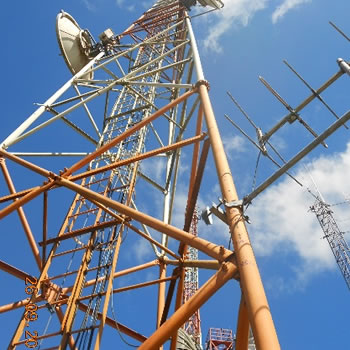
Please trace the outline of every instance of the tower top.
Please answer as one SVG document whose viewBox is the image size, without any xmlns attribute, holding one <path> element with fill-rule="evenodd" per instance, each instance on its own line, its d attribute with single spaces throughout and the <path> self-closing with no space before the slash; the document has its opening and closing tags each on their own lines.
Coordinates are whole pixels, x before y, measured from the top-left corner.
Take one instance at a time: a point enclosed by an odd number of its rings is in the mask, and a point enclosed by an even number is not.
<svg viewBox="0 0 350 350">
<path fill-rule="evenodd" d="M 185 7 L 189 9 L 199 3 L 201 5 L 205 7 L 207 6 L 212 7 L 216 9 L 219 9 L 223 7 L 224 5 L 224 3 L 220 0 L 181 0 L 181 1 Z"/>
</svg>

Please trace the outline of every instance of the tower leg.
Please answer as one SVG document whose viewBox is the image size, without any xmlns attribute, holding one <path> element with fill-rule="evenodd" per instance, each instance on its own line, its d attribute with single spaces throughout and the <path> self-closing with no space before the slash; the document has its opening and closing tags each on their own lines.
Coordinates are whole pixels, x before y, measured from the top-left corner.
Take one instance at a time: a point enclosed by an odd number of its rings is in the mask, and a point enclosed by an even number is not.
<svg viewBox="0 0 350 350">
<path fill-rule="evenodd" d="M 244 222 L 241 209 L 234 207 L 230 208 L 226 207 L 226 214 L 236 255 L 237 263 L 239 270 L 242 291 L 247 305 L 249 320 L 252 327 L 255 340 L 258 350 L 275 350 L 280 349 L 280 347 L 271 314 L 265 293 L 247 231 Z M 199 86 L 199 92 L 202 102 L 213 154 L 220 184 L 223 198 L 226 203 L 239 200 L 235 187 L 215 118 L 209 98 L 207 87 L 204 83 Z"/>
</svg>

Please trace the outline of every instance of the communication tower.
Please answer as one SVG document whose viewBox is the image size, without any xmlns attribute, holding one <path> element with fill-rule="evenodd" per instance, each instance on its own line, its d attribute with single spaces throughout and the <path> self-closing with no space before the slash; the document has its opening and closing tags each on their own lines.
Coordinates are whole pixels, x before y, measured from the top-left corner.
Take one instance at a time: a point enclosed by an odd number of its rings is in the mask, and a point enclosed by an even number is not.
<svg viewBox="0 0 350 350">
<path fill-rule="evenodd" d="M 199 287 L 198 271 L 198 267 L 185 267 L 185 276 L 183 298 L 183 303 L 185 303 L 195 294 Z M 184 327 L 185 332 L 191 336 L 196 344 L 198 349 L 202 349 L 202 337 L 201 330 L 200 313 L 199 308 L 188 320 L 185 324 Z M 197 209 L 195 208 L 191 224 L 190 232 L 195 236 L 198 236 L 198 216 Z M 191 261 L 198 261 L 198 249 L 189 246 L 186 258 Z"/>
<path fill-rule="evenodd" d="M 245 225 L 242 204 L 238 199 L 208 93 L 209 84 L 205 79 L 188 10 L 198 1 L 159 0 L 124 31 L 116 35 L 109 29 L 105 30 L 96 42 L 88 30 L 82 30 L 72 16 L 62 11 L 57 18 L 57 36 L 63 57 L 73 76 L 2 142 L 0 148 L 1 168 L 10 193 L 2 193 L 0 219 L 17 212 L 38 270 L 24 271 L 2 260 L 0 266 L 2 270 L 25 282 L 27 297 L 0 307 L 2 313 L 18 309 L 23 311 L 16 328 L 10 336 L 8 349 L 24 348 L 57 349 L 88 349 L 111 348 L 102 339 L 107 334 L 130 343 L 130 338 L 141 349 L 162 349 L 167 340 L 171 350 L 177 347 L 177 334 L 183 334 L 182 325 L 188 331 L 199 324 L 199 308 L 230 280 L 237 279 L 242 290 L 241 309 L 238 319 L 237 349 L 247 342 L 249 325 L 253 330 L 255 340 L 261 350 L 276 350 L 280 348 L 256 262 Z M 235 250 L 230 250 L 190 233 L 190 227 L 210 147 L 213 155 L 228 227 Z M 187 147 L 193 162 L 187 175 L 187 207 L 182 223 L 174 222 L 175 200 L 181 157 Z M 186 267 L 218 269 L 188 300 Z M 135 257 L 135 248 L 139 242 L 148 242 L 156 259 L 140 263 Z M 28 171 L 17 191 L 13 181 L 13 163 Z M 47 143 L 40 144 L 43 133 L 59 141 L 60 149 L 48 149 Z M 223 5 L 221 0 L 200 0 L 198 4 L 218 9 Z M 50 212 L 59 215 L 63 207 L 65 211 L 60 228 L 56 230 Z M 55 131 L 58 120 L 66 125 L 67 133 L 74 132 L 74 139 Z M 191 247 L 209 256 L 211 260 L 192 260 Z M 119 312 L 121 303 L 129 303 L 130 311 L 137 304 L 137 312 L 128 311 L 127 317 Z M 57 157 L 60 170 L 42 161 L 43 157 Z M 150 280 L 145 271 L 158 266 L 158 278 Z M 36 151 L 27 152 L 26 139 L 35 139 Z M 86 146 L 86 152 L 76 152 L 77 142 Z M 158 292 L 147 293 L 147 289 L 155 286 Z M 142 281 L 136 284 L 135 275 L 142 276 Z M 153 313 L 142 312 L 150 306 Z M 153 170 L 160 167 L 159 177 Z M 40 217 L 41 229 L 36 229 Z"/>
<path fill-rule="evenodd" d="M 349 289 L 350 289 L 350 249 L 344 237 L 344 233 L 340 230 L 334 217 L 333 212 L 330 205 L 325 202 L 322 197 L 317 197 L 314 204 L 310 208 L 312 212 L 314 212 L 324 233 L 324 238 L 326 238 L 329 245 L 335 258 L 339 268 L 342 274 Z"/>
</svg>

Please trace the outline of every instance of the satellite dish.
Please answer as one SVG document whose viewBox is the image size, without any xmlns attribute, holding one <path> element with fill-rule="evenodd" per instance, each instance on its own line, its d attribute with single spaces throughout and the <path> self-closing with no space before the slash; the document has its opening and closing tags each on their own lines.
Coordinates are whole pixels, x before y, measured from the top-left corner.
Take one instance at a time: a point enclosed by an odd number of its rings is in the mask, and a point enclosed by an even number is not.
<svg viewBox="0 0 350 350">
<path fill-rule="evenodd" d="M 87 31 L 81 29 L 78 24 L 71 15 L 63 11 L 62 11 L 57 15 L 56 24 L 56 31 L 58 43 L 65 62 L 72 73 L 74 75 L 80 71 L 92 59 L 89 55 L 90 50 L 93 45 L 90 36 Z M 80 78 L 87 79 L 93 79 L 93 71 L 89 71 Z"/>
</svg>

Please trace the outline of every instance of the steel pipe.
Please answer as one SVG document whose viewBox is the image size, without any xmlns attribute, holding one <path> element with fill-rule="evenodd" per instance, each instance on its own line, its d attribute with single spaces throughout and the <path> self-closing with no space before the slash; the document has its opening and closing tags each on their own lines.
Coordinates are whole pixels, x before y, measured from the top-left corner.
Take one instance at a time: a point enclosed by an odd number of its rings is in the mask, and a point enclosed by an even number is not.
<svg viewBox="0 0 350 350">
<path fill-rule="evenodd" d="M 92 199 L 106 206 L 114 209 L 125 215 L 130 217 L 160 232 L 166 233 L 170 236 L 191 246 L 220 261 L 227 259 L 233 253 L 221 246 L 219 246 L 201 238 L 195 236 L 173 226 L 165 223 L 162 221 L 146 214 L 138 211 L 123 204 L 106 197 L 75 183 L 63 178 L 60 178 L 56 181 L 61 185 L 70 189 L 80 194 L 89 199 Z"/>
<path fill-rule="evenodd" d="M 236 265 L 231 262 L 225 262 L 219 271 L 213 276 L 184 304 L 156 331 L 139 347 L 139 350 L 143 350 L 156 349 L 172 336 L 175 330 L 179 329 L 193 313 L 197 310 L 219 289 L 236 273 L 237 269 Z"/>
</svg>

